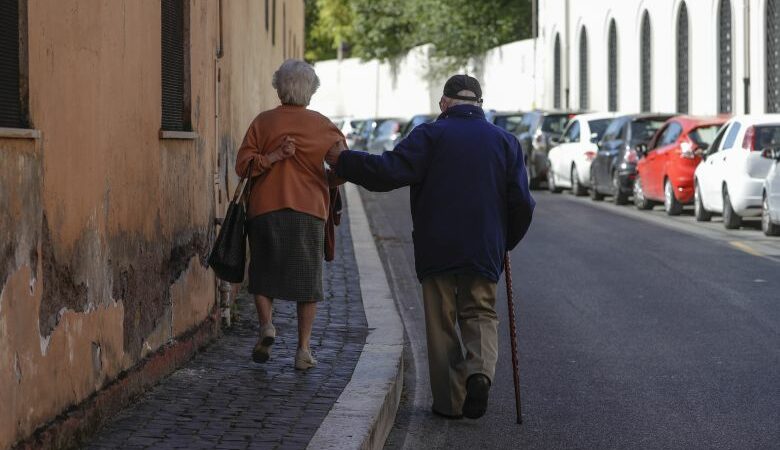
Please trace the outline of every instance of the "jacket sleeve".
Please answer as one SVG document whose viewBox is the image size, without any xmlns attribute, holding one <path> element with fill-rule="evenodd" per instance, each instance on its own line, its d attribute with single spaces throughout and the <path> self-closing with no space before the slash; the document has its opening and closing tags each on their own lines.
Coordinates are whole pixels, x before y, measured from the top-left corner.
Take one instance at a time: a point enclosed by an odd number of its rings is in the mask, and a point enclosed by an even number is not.
<svg viewBox="0 0 780 450">
<path fill-rule="evenodd" d="M 358 151 L 345 151 L 341 154 L 335 170 L 337 175 L 341 178 L 362 186 L 371 191 L 383 192 L 414 184 L 420 183 L 424 178 L 429 162 L 430 137 L 425 130 L 426 126 L 417 126 L 411 134 L 397 145 L 393 151 L 387 151 L 380 155 L 374 155 Z"/>
<path fill-rule="evenodd" d="M 254 165 L 251 176 L 253 177 L 258 176 L 271 167 L 271 163 L 266 155 L 261 154 L 262 150 L 258 145 L 258 141 L 254 125 L 250 126 L 238 151 L 236 162 L 236 172 L 239 177 L 244 177 L 249 169 L 249 164 L 254 160 Z"/>
<path fill-rule="evenodd" d="M 531 196 L 523 154 L 520 144 L 516 139 L 510 145 L 510 161 L 514 160 L 509 166 L 507 205 L 508 219 L 507 250 L 511 250 L 515 248 L 527 232 L 530 226 L 535 205 L 535 201 Z"/>
</svg>

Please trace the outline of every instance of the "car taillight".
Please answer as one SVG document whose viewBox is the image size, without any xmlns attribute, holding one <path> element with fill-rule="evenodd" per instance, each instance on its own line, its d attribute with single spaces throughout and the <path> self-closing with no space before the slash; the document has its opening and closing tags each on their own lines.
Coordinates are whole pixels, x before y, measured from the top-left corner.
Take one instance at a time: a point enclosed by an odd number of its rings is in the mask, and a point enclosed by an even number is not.
<svg viewBox="0 0 780 450">
<path fill-rule="evenodd" d="M 696 156 L 694 152 L 693 145 L 690 141 L 684 140 L 680 145 L 681 154 L 679 155 L 683 158 L 690 159 L 695 159 Z"/>
<path fill-rule="evenodd" d="M 750 151 L 756 151 L 755 145 L 756 137 L 755 128 L 752 126 L 746 130 L 742 145 L 742 147 Z"/>
<path fill-rule="evenodd" d="M 585 154 L 585 156 L 588 161 L 592 161 L 595 157 L 596 156 L 596 152 L 592 151 L 586 151 Z"/>
<path fill-rule="evenodd" d="M 625 160 L 625 162 L 630 163 L 634 163 L 638 162 L 638 157 L 637 153 L 633 148 L 626 153 Z"/>
</svg>

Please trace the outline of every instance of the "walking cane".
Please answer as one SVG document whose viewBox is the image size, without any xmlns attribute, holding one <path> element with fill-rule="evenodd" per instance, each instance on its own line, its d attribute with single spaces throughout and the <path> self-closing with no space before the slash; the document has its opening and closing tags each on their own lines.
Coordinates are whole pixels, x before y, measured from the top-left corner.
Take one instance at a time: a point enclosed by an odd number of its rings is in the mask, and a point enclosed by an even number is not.
<svg viewBox="0 0 780 450">
<path fill-rule="evenodd" d="M 505 253 L 505 277 L 507 293 L 509 325 L 511 344 L 512 361 L 516 411 L 516 423 L 522 425 L 521 404 L 519 376 L 519 369 L 516 332 L 515 315 L 513 299 L 513 290 L 511 270 L 511 264 L 509 252 Z"/>
</svg>

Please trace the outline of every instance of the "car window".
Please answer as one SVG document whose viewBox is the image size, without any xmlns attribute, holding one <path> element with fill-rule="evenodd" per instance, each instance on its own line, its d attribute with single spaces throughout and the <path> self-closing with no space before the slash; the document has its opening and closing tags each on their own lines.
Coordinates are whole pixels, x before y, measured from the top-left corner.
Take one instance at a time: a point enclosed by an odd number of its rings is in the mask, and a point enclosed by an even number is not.
<svg viewBox="0 0 780 450">
<path fill-rule="evenodd" d="M 662 127 L 666 120 L 658 119 L 639 119 L 632 122 L 630 126 L 631 143 L 634 145 L 641 143 L 648 143 L 653 137 L 658 130 Z"/>
<path fill-rule="evenodd" d="M 681 134 L 683 130 L 681 125 L 676 122 L 672 122 L 664 131 L 657 144 L 657 147 L 661 147 L 673 144 L 677 141 Z"/>
<path fill-rule="evenodd" d="M 768 148 L 780 148 L 780 125 L 764 125 L 755 127 L 754 138 L 755 140 L 753 149 L 762 150 Z"/>
<path fill-rule="evenodd" d="M 539 113 L 526 113 L 523 118 L 518 130 L 518 133 L 526 132 L 531 130 L 535 131 L 538 125 Z"/>
<path fill-rule="evenodd" d="M 542 122 L 542 131 L 554 134 L 561 134 L 569 119 L 568 115 L 564 114 L 562 115 L 551 115 L 545 116 Z"/>
<path fill-rule="evenodd" d="M 705 145 L 709 146 L 714 140 L 717 134 L 721 127 L 720 125 L 709 125 L 696 128 L 689 133 L 689 138 L 693 141 L 700 146 Z"/>
<path fill-rule="evenodd" d="M 596 120 L 588 121 L 588 125 L 590 129 L 591 134 L 590 139 L 591 142 L 598 142 L 603 137 L 605 132 L 612 119 L 600 119 Z"/>
<path fill-rule="evenodd" d="M 566 130 L 564 137 L 564 142 L 578 142 L 580 137 L 580 126 L 579 121 L 576 120 L 571 122 L 569 126 Z"/>
<path fill-rule="evenodd" d="M 615 140 L 620 137 L 625 121 L 620 119 L 614 119 L 609 125 L 604 133 L 603 141 L 607 141 Z"/>
<path fill-rule="evenodd" d="M 494 121 L 494 124 L 502 128 L 511 133 L 517 133 L 523 117 L 520 115 L 508 115 L 506 116 L 497 116 Z"/>
<path fill-rule="evenodd" d="M 727 150 L 733 148 L 735 143 L 736 139 L 741 127 L 741 123 L 735 121 L 730 127 L 723 144 L 722 150 Z"/>
<path fill-rule="evenodd" d="M 705 154 L 708 155 L 712 154 L 718 151 L 723 139 L 726 134 L 727 128 L 726 126 L 722 126 L 713 140 L 711 145 L 707 150 Z"/>
<path fill-rule="evenodd" d="M 386 137 L 392 134 L 397 131 L 398 131 L 399 127 L 399 122 L 395 120 L 386 120 L 377 126 L 373 133 L 374 137 Z"/>
</svg>

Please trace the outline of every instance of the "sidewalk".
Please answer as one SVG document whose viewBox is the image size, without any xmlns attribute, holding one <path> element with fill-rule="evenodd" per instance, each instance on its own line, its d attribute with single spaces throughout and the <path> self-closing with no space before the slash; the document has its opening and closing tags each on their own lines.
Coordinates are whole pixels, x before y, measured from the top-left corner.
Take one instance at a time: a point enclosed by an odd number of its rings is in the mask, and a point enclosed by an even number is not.
<svg viewBox="0 0 780 450">
<path fill-rule="evenodd" d="M 118 414 L 112 423 L 99 432 L 86 449 L 151 449 L 174 448 L 201 449 L 302 449 L 306 447 L 350 380 L 369 332 L 363 306 L 360 283 L 350 230 L 350 220 L 346 215 L 337 230 L 337 253 L 335 262 L 325 264 L 324 275 L 325 301 L 320 303 L 313 331 L 312 348 L 319 362 L 317 367 L 305 373 L 293 369 L 297 332 L 294 302 L 276 301 L 274 319 L 278 334 L 270 362 L 262 365 L 251 361 L 251 351 L 256 341 L 258 326 L 253 303 L 249 294 L 243 291 L 238 300 L 239 318 L 223 337 L 195 357 L 187 364 L 146 394 L 132 406 Z"/>
</svg>

